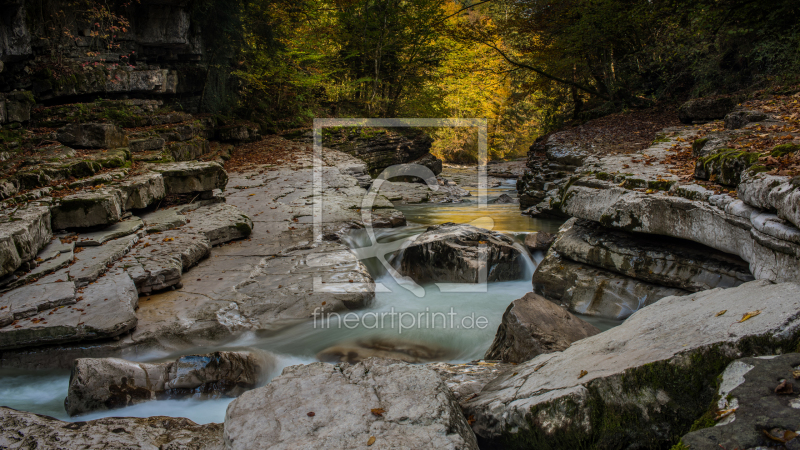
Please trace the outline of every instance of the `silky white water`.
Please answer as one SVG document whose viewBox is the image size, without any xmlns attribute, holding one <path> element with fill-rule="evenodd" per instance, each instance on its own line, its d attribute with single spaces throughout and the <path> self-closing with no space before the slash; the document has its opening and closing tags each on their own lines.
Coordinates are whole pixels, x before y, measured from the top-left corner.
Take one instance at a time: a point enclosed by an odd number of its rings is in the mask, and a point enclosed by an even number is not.
<svg viewBox="0 0 800 450">
<path fill-rule="evenodd" d="M 518 246 L 524 253 L 524 272 L 520 280 L 487 284 L 485 292 L 451 293 L 443 292 L 435 285 L 423 286 L 425 293 L 421 298 L 399 285 L 374 258 L 364 262 L 377 282 L 387 288 L 388 292 L 377 292 L 370 307 L 353 313 L 345 323 L 342 316 L 329 318 L 323 317 L 289 327 L 268 335 L 249 333 L 215 347 L 205 347 L 186 350 L 182 354 L 206 353 L 219 350 L 257 350 L 273 355 L 274 366 L 262 381 L 263 385 L 278 375 L 284 367 L 318 361 L 317 355 L 329 348 L 354 348 L 366 342 L 380 342 L 383 347 L 395 345 L 401 350 L 409 345 L 430 350 L 434 360 L 460 362 L 481 359 L 491 344 L 508 304 L 532 291 L 531 276 L 543 254 L 529 255 L 523 246 Z M 159 415 L 189 418 L 198 423 L 222 422 L 228 405 L 233 399 L 153 401 L 111 411 L 103 411 L 71 418 L 66 415 L 63 404 L 68 389 L 69 371 L 20 371 L 2 370 L 0 374 L 0 405 L 55 417 L 62 420 L 83 421 L 106 417 L 146 417 Z M 380 242 L 396 240 L 424 232 L 427 226 L 446 222 L 488 224 L 521 240 L 525 233 L 536 231 L 555 232 L 561 222 L 536 220 L 520 215 L 518 204 L 490 204 L 487 209 L 478 209 L 474 197 L 460 204 L 428 204 L 399 207 L 412 224 L 401 229 L 376 230 Z M 512 180 L 488 191 L 490 200 L 504 193 L 515 194 Z M 346 240 L 352 248 L 370 244 L 364 231 L 350 235 Z M 159 354 L 141 358 L 138 362 L 156 362 L 173 360 L 180 356 Z M 582 317 L 602 330 L 615 326 L 620 322 Z"/>
</svg>

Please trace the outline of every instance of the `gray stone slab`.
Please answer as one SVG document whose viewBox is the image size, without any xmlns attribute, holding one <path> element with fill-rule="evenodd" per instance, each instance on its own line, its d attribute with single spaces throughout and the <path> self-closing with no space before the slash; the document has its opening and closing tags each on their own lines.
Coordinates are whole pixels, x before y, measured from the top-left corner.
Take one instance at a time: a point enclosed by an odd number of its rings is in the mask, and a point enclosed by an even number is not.
<svg viewBox="0 0 800 450">
<path fill-rule="evenodd" d="M 28 206 L 0 214 L 0 277 L 14 272 L 25 262 L 33 260 L 37 254 L 52 238 L 50 208 L 43 206 Z"/>
<path fill-rule="evenodd" d="M 232 240 L 245 238 L 249 236 L 253 229 L 253 221 L 238 208 L 234 206 L 223 203 L 209 206 L 201 207 L 186 213 L 187 222 L 186 229 L 196 233 L 202 233 L 208 238 L 212 245 L 218 245 Z"/>
<path fill-rule="evenodd" d="M 99 276 L 107 271 L 110 265 L 128 253 L 133 246 L 139 239 L 139 235 L 131 235 L 110 241 L 101 246 L 95 247 L 86 247 L 76 255 L 76 261 L 69 269 L 69 275 L 71 280 L 75 282 L 77 286 L 83 286 L 96 280 Z"/>
<path fill-rule="evenodd" d="M 31 317 L 42 311 L 48 310 L 58 306 L 75 304 L 75 287 L 74 283 L 67 281 L 36 285 L 29 285 L 18 288 L 0 295 L 0 311 L 10 312 L 15 320 Z"/>
<path fill-rule="evenodd" d="M 111 240 L 127 236 L 135 233 L 144 227 L 144 222 L 139 218 L 134 216 L 129 219 L 116 223 L 102 230 L 86 233 L 81 233 L 78 237 L 76 244 L 79 247 L 100 246 Z"/>
<path fill-rule="evenodd" d="M 177 208 L 167 208 L 169 209 L 160 210 L 144 214 L 141 217 L 145 224 L 145 228 L 147 233 L 161 232 L 181 227 L 187 223 L 187 219 L 185 215 L 179 214 Z"/>
</svg>

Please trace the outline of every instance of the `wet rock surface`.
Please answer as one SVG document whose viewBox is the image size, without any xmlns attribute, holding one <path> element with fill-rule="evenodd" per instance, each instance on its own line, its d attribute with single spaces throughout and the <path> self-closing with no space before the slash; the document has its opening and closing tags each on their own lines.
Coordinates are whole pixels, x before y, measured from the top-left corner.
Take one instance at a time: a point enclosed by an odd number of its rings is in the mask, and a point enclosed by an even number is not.
<svg viewBox="0 0 800 450">
<path fill-rule="evenodd" d="M 547 251 L 556 240 L 556 235 L 549 233 L 539 231 L 541 232 L 530 233 L 525 236 L 524 244 L 531 251 Z"/>
<path fill-rule="evenodd" d="M 707 450 L 722 448 L 800 448 L 798 433 L 800 429 L 800 390 L 798 386 L 800 375 L 800 353 L 791 353 L 783 355 L 743 358 L 733 362 L 722 372 L 718 393 L 719 399 L 711 412 L 715 425 L 688 434 L 681 438 L 681 443 L 692 449 Z"/>
<path fill-rule="evenodd" d="M 50 417 L 17 411 L 0 406 L 0 446 L 11 448 L 34 448 L 47 449 L 82 448 L 121 448 L 132 449 L 177 448 L 196 450 L 224 450 L 222 438 L 223 426 L 219 424 L 198 425 L 188 419 L 165 417 L 135 418 L 108 418 L 75 424 L 61 421 Z"/>
<path fill-rule="evenodd" d="M 335 363 L 344 362 L 353 364 L 364 361 L 370 358 L 380 358 L 396 360 L 414 364 L 425 362 L 450 359 L 456 355 L 452 350 L 442 347 L 437 347 L 433 345 L 396 339 L 374 338 L 358 340 L 353 342 L 343 342 L 322 351 L 317 355 L 317 359 L 324 362 Z"/>
<path fill-rule="evenodd" d="M 269 442 L 269 448 L 308 448 L 312 447 L 351 448 L 373 445 L 389 447 L 463 449 L 477 449 L 475 438 L 457 402 L 443 380 L 431 369 L 390 360 L 370 359 L 362 363 L 333 365 L 321 363 L 285 368 L 282 375 L 264 387 L 245 393 L 230 404 L 226 415 L 224 436 L 226 447 L 232 449 L 249 448 Z"/>
<path fill-rule="evenodd" d="M 454 364 L 439 362 L 426 364 L 426 367 L 432 369 L 441 377 L 463 409 L 472 399 L 476 397 L 483 387 L 502 373 L 509 370 L 513 371 L 515 364 L 506 363 L 498 361 L 486 361 L 483 360 L 466 363 Z"/>
<path fill-rule="evenodd" d="M 620 320 L 625 319 L 643 307 L 654 303 L 665 297 L 676 295 L 687 295 L 688 291 L 654 284 L 588 265 L 571 261 L 552 249 L 539 265 L 533 276 L 533 287 L 535 293 L 563 306 L 573 313 Z"/>
<path fill-rule="evenodd" d="M 217 352 L 210 354 L 184 356 L 172 362 L 157 364 L 137 363 L 115 358 L 89 359 L 77 359 L 73 366 L 65 406 L 67 413 L 73 416 L 99 410 L 117 409 L 148 401 L 186 398 L 202 398 L 235 397 L 256 386 L 262 371 L 269 369 L 267 362 L 250 353 L 234 352 Z"/>
<path fill-rule="evenodd" d="M 716 289 L 681 297 L 671 297 L 644 308 L 618 327 L 575 343 L 563 352 L 541 355 L 501 375 L 484 387 L 480 394 L 467 404 L 466 415 L 475 417 L 473 428 L 483 445 L 512 445 L 516 442 L 547 443 L 555 448 L 574 448 L 599 442 L 613 442 L 621 436 L 628 442 L 651 442 L 668 447 L 675 435 L 686 433 L 695 419 L 704 413 L 716 393 L 715 380 L 727 364 L 743 356 L 777 354 L 794 349 L 800 328 L 796 312 L 800 302 L 797 296 L 799 286 L 793 283 L 773 284 L 767 281 L 755 281 L 730 289 Z M 570 436 L 567 441 L 557 440 L 558 436 Z M 661 411 L 658 415 L 642 411 Z"/>
<path fill-rule="evenodd" d="M 553 246 L 554 251 L 571 260 L 608 270 L 647 282 L 694 292 L 720 287 L 725 288 L 738 286 L 753 279 L 746 262 L 723 252 L 701 247 L 694 243 L 662 237 L 653 237 L 607 229 L 597 223 L 583 220 L 572 220 L 566 225 Z"/>
<path fill-rule="evenodd" d="M 542 354 L 563 351 L 576 341 L 598 334 L 600 330 L 569 313 L 563 308 L 534 293 L 529 293 L 524 297 L 513 302 L 504 313 L 502 321 L 492 344 L 484 357 L 488 360 L 499 360 L 512 363 L 522 363 Z"/>
<path fill-rule="evenodd" d="M 522 273 L 522 256 L 513 239 L 505 235 L 472 226 L 448 223 L 441 225 L 429 227 L 426 232 L 417 237 L 402 253 L 399 272 L 414 279 L 417 283 L 436 282 L 450 282 L 477 283 L 484 279 L 491 281 L 505 281 L 518 279 Z M 483 276 L 480 271 L 485 271 Z"/>
</svg>

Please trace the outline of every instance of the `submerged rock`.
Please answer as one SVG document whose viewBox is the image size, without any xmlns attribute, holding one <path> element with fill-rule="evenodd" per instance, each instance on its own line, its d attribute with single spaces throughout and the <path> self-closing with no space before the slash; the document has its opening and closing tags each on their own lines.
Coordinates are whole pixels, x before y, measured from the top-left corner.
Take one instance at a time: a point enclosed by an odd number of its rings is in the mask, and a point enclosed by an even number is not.
<svg viewBox="0 0 800 450">
<path fill-rule="evenodd" d="M 226 447 L 232 450 L 265 447 L 279 449 L 314 448 L 359 448 L 374 445 L 378 448 L 478 449 L 475 438 L 458 404 L 447 386 L 435 372 L 427 368 L 388 360 L 370 359 L 354 365 L 347 364 L 333 365 L 322 363 L 289 367 L 265 387 L 244 393 L 229 405 L 226 415 L 224 435 Z"/>
<path fill-rule="evenodd" d="M 216 352 L 212 354 L 184 356 L 173 362 L 157 364 L 137 363 L 115 358 L 102 358 L 98 359 L 84 358 L 75 360 L 70 378 L 69 389 L 65 402 L 66 412 L 72 416 L 99 410 L 117 409 L 152 400 L 178 399 L 187 397 L 200 398 L 235 397 L 256 386 L 265 363 L 249 353 L 233 352 Z"/>
<path fill-rule="evenodd" d="M 720 419 L 712 426 L 686 434 L 680 442 L 692 450 L 716 450 L 721 448 L 744 449 L 774 447 L 792 449 L 800 448 L 800 440 L 797 433 L 800 429 L 800 401 L 797 397 L 800 386 L 798 374 L 800 370 L 800 354 L 793 353 L 772 357 L 750 357 L 737 360 L 729 364 L 721 376 L 718 392 L 719 399 L 705 415 L 706 425 L 712 425 L 714 419 Z"/>
<path fill-rule="evenodd" d="M 223 428 L 222 424 L 199 425 L 185 418 L 160 417 L 138 418 L 106 418 L 87 422 L 69 423 L 45 416 L 0 407 L 0 448 L 33 448 L 46 450 L 90 448 L 161 449 L 212 450 L 223 450 L 224 446 L 222 439 Z"/>
<path fill-rule="evenodd" d="M 710 290 L 683 297 L 669 297 L 639 311 L 618 327 L 575 343 L 563 352 L 541 355 L 516 367 L 513 373 L 506 372 L 487 385 L 476 398 L 467 403 L 465 414 L 474 416 L 473 429 L 486 447 L 526 448 L 544 446 L 555 449 L 594 448 L 628 448 L 646 443 L 651 448 L 665 448 L 675 443 L 676 437 L 687 432 L 696 418 L 705 412 L 716 393 L 716 380 L 727 364 L 742 356 L 779 354 L 796 348 L 800 334 L 798 283 L 773 284 L 767 281 L 754 281 L 735 288 Z"/>
<path fill-rule="evenodd" d="M 339 362 L 356 363 L 375 357 L 403 361 L 409 363 L 418 363 L 437 360 L 448 359 L 455 356 L 451 350 L 444 348 L 421 343 L 399 340 L 375 338 L 355 341 L 351 343 L 341 343 L 326 349 L 317 354 L 317 358 L 321 361 L 335 363 Z"/>
<path fill-rule="evenodd" d="M 522 363 L 540 354 L 563 351 L 574 342 L 599 333 L 599 329 L 569 313 L 563 308 L 534 293 L 530 293 L 508 306 L 493 342 L 484 358 L 491 360 L 501 360 L 505 362 Z"/>
<path fill-rule="evenodd" d="M 430 227 L 402 252 L 399 271 L 419 283 L 433 282 L 476 283 L 481 281 L 480 271 L 486 271 L 486 280 L 490 282 L 516 280 L 522 275 L 522 256 L 513 239 L 500 233 L 483 229 L 470 225 L 448 223 Z"/>
</svg>

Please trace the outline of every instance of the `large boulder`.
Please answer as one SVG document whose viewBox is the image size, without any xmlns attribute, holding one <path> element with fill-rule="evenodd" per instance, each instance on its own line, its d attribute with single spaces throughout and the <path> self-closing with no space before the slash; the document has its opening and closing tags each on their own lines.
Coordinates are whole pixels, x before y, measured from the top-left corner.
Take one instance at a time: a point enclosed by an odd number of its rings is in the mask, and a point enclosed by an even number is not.
<svg viewBox="0 0 800 450">
<path fill-rule="evenodd" d="M 432 169 L 436 175 L 437 168 L 441 173 L 440 164 L 436 158 L 431 158 L 429 151 L 433 142 L 432 138 L 422 130 L 414 129 L 391 129 L 344 128 L 331 131 L 329 135 L 326 129 L 326 135 L 323 142 L 323 146 L 345 152 L 362 160 L 366 163 L 369 173 L 374 177 L 378 176 L 384 169 L 394 165 L 414 163 L 421 164 Z"/>
<path fill-rule="evenodd" d="M 745 171 L 758 162 L 761 155 L 760 153 L 731 149 L 721 149 L 714 153 L 697 159 L 695 169 L 695 178 L 716 181 L 720 184 L 728 186 L 738 186 Z"/>
<path fill-rule="evenodd" d="M 732 112 L 725 116 L 724 120 L 725 124 L 725 128 L 731 130 L 743 128 L 748 124 L 766 121 L 771 118 L 765 112 L 750 110 L 741 110 Z"/>
<path fill-rule="evenodd" d="M 75 360 L 71 373 L 68 394 L 65 400 L 65 407 L 68 414 L 72 416 L 100 410 L 116 409 L 152 400 L 179 399 L 187 397 L 200 398 L 235 397 L 246 391 L 255 387 L 262 371 L 263 362 L 250 353 L 232 352 L 216 352 L 211 354 L 184 356 L 172 362 L 157 364 L 137 363 L 115 358 L 83 358 Z"/>
<path fill-rule="evenodd" d="M 51 417 L 0 407 L 0 447 L 9 448 L 55 450 L 66 449 L 153 449 L 224 450 L 222 438 L 223 426 L 219 424 L 198 425 L 190 420 L 183 418 L 162 417 L 136 418 L 107 418 L 86 422 L 71 423 L 58 420 Z"/>
<path fill-rule="evenodd" d="M 721 448 L 738 449 L 765 448 L 778 448 L 795 449 L 800 448 L 798 433 L 800 429 L 800 402 L 797 389 L 800 376 L 800 354 L 793 353 L 774 357 L 749 357 L 733 361 L 721 375 L 717 394 L 719 399 L 704 416 L 701 423 L 708 427 L 689 433 L 680 440 L 683 445 L 693 450 L 717 450 Z"/>
<path fill-rule="evenodd" d="M 70 124 L 62 128 L 57 131 L 57 140 L 63 144 L 75 148 L 111 149 L 127 147 L 128 143 L 128 139 L 124 131 L 115 125 L 107 123 L 82 123 L 78 124 Z"/>
<path fill-rule="evenodd" d="M 408 276 L 420 283 L 434 282 L 477 283 L 481 280 L 481 271 L 485 271 L 486 280 L 490 282 L 516 280 L 523 274 L 522 255 L 513 239 L 500 233 L 486 230 L 470 225 L 447 223 L 430 227 L 402 252 L 399 270 L 401 274 Z"/>
<path fill-rule="evenodd" d="M 679 118 L 682 123 L 691 124 L 697 122 L 705 122 L 724 119 L 726 115 L 734 110 L 737 104 L 737 99 L 733 97 L 725 96 L 721 97 L 711 97 L 689 100 L 680 107 L 678 111 Z"/>
<path fill-rule="evenodd" d="M 606 228 L 595 222 L 572 219 L 563 228 L 553 249 L 563 256 L 577 262 L 587 264 L 651 283 L 695 292 L 720 287 L 725 288 L 737 286 L 754 279 L 745 261 L 735 256 L 683 240 L 629 233 Z"/>
<path fill-rule="evenodd" d="M 525 236 L 524 245 L 531 251 L 547 251 L 555 241 L 557 236 L 550 233 L 540 231 L 538 232 L 530 233 Z"/>
<path fill-rule="evenodd" d="M 286 368 L 281 375 L 266 386 L 243 394 L 229 405 L 226 415 L 224 435 L 226 447 L 231 450 L 255 448 L 285 449 L 308 448 L 360 448 L 376 444 L 376 448 L 413 448 L 478 449 L 475 438 L 453 395 L 439 376 L 428 368 L 383 359 L 371 359 L 354 365 L 317 363 Z"/>
<path fill-rule="evenodd" d="M 620 326 L 574 343 L 563 352 L 541 355 L 501 375 L 485 387 L 478 396 L 466 404 L 465 414 L 474 417 L 473 429 L 486 447 L 572 449 L 577 448 L 670 448 L 708 408 L 717 391 L 717 378 L 729 363 L 744 356 L 781 354 L 795 349 L 800 342 L 799 285 L 795 283 L 773 284 L 767 281 L 754 281 L 735 288 L 710 290 L 683 297 L 669 297 L 639 311 Z"/>
<path fill-rule="evenodd" d="M 530 293 L 515 301 L 507 308 L 494 340 L 484 358 L 491 360 L 501 360 L 505 362 L 521 363 L 541 354 L 563 351 L 574 342 L 599 333 L 599 329 L 571 314 L 563 308 L 534 293 Z"/>
</svg>

